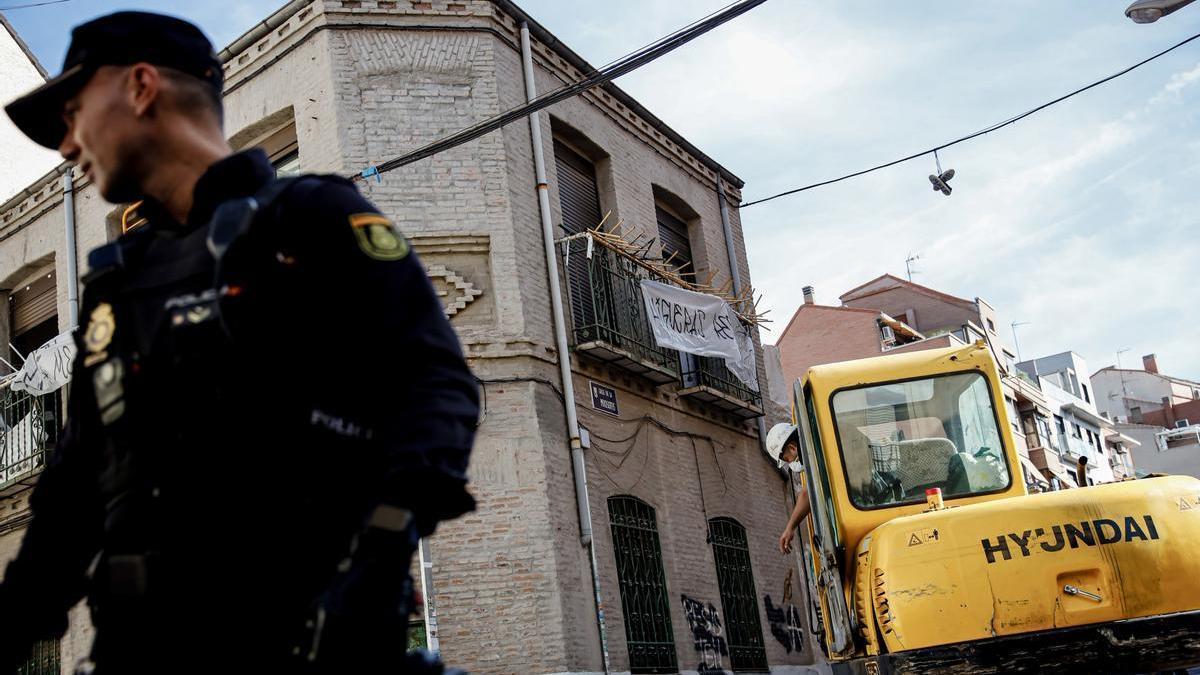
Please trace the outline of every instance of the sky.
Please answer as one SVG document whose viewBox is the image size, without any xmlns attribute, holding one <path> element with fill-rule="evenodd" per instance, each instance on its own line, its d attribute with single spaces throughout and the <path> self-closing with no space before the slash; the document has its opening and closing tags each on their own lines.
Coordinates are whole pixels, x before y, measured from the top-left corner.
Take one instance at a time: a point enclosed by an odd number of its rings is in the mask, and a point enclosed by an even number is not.
<svg viewBox="0 0 1200 675">
<path fill-rule="evenodd" d="M 980 297 L 998 309 L 1000 333 L 1012 344 L 1011 324 L 1018 321 L 1019 355 L 1028 359 L 1074 349 L 1093 370 L 1115 363 L 1119 349 L 1124 367 L 1140 367 L 1140 355 L 1154 353 L 1163 372 L 1200 381 L 1200 51 L 1200 39 L 1137 70 L 999 131 L 940 152 L 941 167 L 956 169 L 949 198 L 931 190 L 932 156 L 741 211 L 754 286 L 775 324 L 763 341 L 773 342 L 801 302 L 800 287 L 812 284 L 819 304 L 839 304 L 838 295 L 885 272 L 904 277 L 906 257 L 918 254 L 913 281 L 968 299 Z M 991 0 L 969 2 L 770 0 L 762 6 L 618 81 L 618 85 L 713 158 L 747 182 L 742 195 L 748 201 L 906 156 L 1001 121 L 1131 65 L 1200 31 L 1200 3 L 1151 24 L 1138 26 L 1123 15 L 1126 2 Z M 606 63 L 727 4 L 728 0 L 612 0 L 589 2 L 518 0 L 527 12 L 595 66 Z M 155 9 L 193 19 L 221 48 L 280 5 L 279 1 L 75 0 L 62 4 L 5 13 L 50 72 L 58 73 L 71 25 L 117 9 Z"/>
</svg>

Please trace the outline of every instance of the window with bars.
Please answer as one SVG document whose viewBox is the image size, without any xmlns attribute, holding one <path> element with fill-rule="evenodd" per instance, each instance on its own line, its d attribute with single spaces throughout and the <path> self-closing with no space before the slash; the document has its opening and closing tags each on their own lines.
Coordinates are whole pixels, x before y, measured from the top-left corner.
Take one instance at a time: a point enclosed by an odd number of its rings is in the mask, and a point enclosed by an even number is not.
<svg viewBox="0 0 1200 675">
<path fill-rule="evenodd" d="M 654 507 L 632 496 L 615 496 L 608 499 L 610 520 L 631 673 L 673 673 L 678 671 L 668 598 Z"/>
<path fill-rule="evenodd" d="M 767 665 L 764 642 L 745 528 L 732 518 L 717 517 L 709 520 L 709 529 L 716 566 L 718 583 L 725 620 L 725 634 L 733 671 L 766 671 Z"/>
<path fill-rule="evenodd" d="M 15 671 L 15 675 L 59 675 L 61 670 L 60 657 L 60 641 L 56 639 L 41 641 L 35 644 L 30 658 Z"/>
</svg>

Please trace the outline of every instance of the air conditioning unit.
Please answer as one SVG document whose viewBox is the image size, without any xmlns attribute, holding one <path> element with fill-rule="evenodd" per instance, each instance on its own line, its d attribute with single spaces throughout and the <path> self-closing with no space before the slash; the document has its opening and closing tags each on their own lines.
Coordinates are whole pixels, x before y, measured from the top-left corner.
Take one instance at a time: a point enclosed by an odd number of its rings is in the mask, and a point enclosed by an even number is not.
<svg viewBox="0 0 1200 675">
<path fill-rule="evenodd" d="M 1185 428 L 1190 426 L 1188 419 L 1182 419 L 1175 422 L 1175 428 Z"/>
<path fill-rule="evenodd" d="M 883 341 L 887 343 L 895 343 L 895 334 L 893 328 L 890 326 L 885 324 L 880 327 Z"/>
</svg>

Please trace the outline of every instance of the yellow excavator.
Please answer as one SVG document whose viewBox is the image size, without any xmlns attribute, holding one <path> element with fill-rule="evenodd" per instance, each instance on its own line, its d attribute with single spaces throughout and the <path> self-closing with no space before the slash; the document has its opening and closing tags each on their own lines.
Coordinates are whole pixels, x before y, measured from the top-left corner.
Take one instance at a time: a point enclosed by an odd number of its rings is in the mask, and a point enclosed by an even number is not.
<svg viewBox="0 0 1200 675">
<path fill-rule="evenodd" d="M 1145 673 L 1200 665 L 1200 479 L 1180 476 L 1159 477 L 1028 495 L 1006 412 L 999 372 L 986 344 L 971 345 L 814 366 L 793 389 L 792 413 L 801 441 L 802 476 L 812 507 L 805 558 L 817 632 L 833 673 L 991 673 L 1034 672 Z"/>
</svg>

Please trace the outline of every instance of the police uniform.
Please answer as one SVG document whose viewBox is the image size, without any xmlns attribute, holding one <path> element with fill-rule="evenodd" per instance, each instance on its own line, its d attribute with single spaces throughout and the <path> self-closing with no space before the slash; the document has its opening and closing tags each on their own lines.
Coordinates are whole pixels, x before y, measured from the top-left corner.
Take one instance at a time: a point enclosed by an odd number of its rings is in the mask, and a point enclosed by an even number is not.
<svg viewBox="0 0 1200 675">
<path fill-rule="evenodd" d="M 19 554 L 8 567 L 0 592 L 0 672 L 34 640 L 64 634 L 67 609 L 87 595 L 96 631 L 92 656 L 101 675 L 149 672 L 350 672 L 396 666 L 403 657 L 411 582 L 407 573 L 417 537 L 431 533 L 436 523 L 473 509 L 464 476 L 478 414 L 477 386 L 423 267 L 401 233 L 345 179 L 325 175 L 277 180 L 264 152 L 250 149 L 217 162 L 199 179 L 186 223 L 179 223 L 150 199 L 139 210 L 149 221 L 89 255 L 65 432 L 31 499 L 33 516 Z"/>
</svg>

